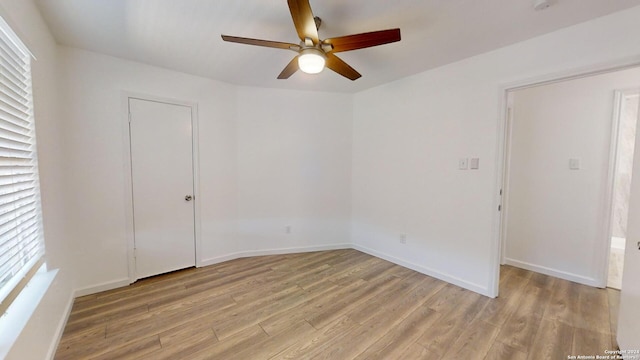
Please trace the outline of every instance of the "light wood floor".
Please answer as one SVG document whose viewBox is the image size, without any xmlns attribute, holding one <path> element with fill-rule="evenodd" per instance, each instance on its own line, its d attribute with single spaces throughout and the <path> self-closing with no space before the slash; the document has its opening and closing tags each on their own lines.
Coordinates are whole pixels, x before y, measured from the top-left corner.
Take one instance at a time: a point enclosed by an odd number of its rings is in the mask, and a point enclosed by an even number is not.
<svg viewBox="0 0 640 360">
<path fill-rule="evenodd" d="M 618 291 L 593 288 L 511 267 L 502 267 L 499 298 L 491 299 L 354 250 L 333 251 L 247 258 L 198 269 L 189 269 L 139 281 L 130 286 L 76 299 L 55 359 L 426 359 L 567 359 L 567 355 L 594 355 L 615 347 L 614 334 Z"/>
</svg>

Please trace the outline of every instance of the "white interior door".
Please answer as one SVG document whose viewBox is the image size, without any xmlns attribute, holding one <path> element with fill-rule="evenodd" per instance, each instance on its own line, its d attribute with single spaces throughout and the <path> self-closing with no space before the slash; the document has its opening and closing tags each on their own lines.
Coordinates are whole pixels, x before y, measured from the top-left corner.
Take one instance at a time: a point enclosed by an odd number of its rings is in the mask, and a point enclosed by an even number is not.
<svg viewBox="0 0 640 360">
<path fill-rule="evenodd" d="M 188 267 L 195 266 L 195 250 L 194 205 L 192 111 L 191 107 L 130 98 L 129 102 L 134 228 L 136 278 L 143 278 Z"/>
</svg>

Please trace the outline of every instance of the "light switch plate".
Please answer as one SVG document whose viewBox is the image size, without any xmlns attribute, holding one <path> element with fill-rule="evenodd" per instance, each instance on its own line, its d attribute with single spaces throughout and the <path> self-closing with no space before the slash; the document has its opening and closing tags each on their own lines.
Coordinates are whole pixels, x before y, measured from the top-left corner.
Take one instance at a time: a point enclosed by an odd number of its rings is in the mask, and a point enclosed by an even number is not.
<svg viewBox="0 0 640 360">
<path fill-rule="evenodd" d="M 569 168 L 572 170 L 580 170 L 581 166 L 580 159 L 576 158 L 573 158 L 569 159 Z"/>
<path fill-rule="evenodd" d="M 479 158 L 471 158 L 470 161 L 469 165 L 470 169 L 475 170 L 479 169 Z"/>
<path fill-rule="evenodd" d="M 468 168 L 468 158 L 460 158 L 459 161 L 459 169 L 462 170 L 467 170 Z"/>
</svg>

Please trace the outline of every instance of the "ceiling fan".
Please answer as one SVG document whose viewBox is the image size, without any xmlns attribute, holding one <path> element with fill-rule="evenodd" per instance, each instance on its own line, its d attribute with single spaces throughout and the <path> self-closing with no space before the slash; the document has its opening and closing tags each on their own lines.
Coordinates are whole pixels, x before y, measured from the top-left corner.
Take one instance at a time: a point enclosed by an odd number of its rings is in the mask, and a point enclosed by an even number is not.
<svg viewBox="0 0 640 360">
<path fill-rule="evenodd" d="M 297 44 L 223 35 L 222 39 L 229 42 L 291 50 L 298 53 L 279 75 L 277 79 L 287 79 L 299 69 L 305 73 L 314 74 L 321 72 L 325 66 L 339 74 L 353 81 L 361 77 L 361 74 L 334 54 L 335 53 L 371 47 L 399 41 L 401 40 L 400 29 L 391 29 L 338 37 L 321 40 L 319 39 L 318 30 L 321 24 L 321 18 L 314 17 L 308 0 L 288 0 L 289 9 L 296 29 L 301 42 Z"/>
</svg>

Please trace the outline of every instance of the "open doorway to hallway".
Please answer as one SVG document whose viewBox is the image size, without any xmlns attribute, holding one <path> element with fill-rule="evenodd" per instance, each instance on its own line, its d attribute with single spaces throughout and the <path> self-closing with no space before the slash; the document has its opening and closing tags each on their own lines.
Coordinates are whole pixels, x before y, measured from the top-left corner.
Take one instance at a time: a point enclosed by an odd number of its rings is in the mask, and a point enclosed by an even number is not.
<svg viewBox="0 0 640 360">
<path fill-rule="evenodd" d="M 500 297 L 511 290 L 504 278 L 511 272 L 532 271 L 531 278 L 539 280 L 527 285 L 547 294 L 552 300 L 542 315 L 567 324 L 582 310 L 611 320 L 608 328 L 599 327 L 597 332 L 610 337 L 613 349 L 619 341 L 630 342 L 622 334 L 638 334 L 633 324 L 638 313 L 634 303 L 634 285 L 640 283 L 640 273 L 637 269 L 635 243 L 639 238 L 638 217 L 640 206 L 640 155 L 633 161 L 634 149 L 640 152 L 640 134 L 636 134 L 640 97 L 640 66 L 535 84 L 531 83 L 505 90 L 506 107 L 504 112 L 503 167 L 500 189 L 501 220 L 500 229 L 502 271 L 500 275 Z M 561 294 L 570 294 L 571 303 L 561 304 L 554 300 Z M 585 297 L 594 296 L 585 308 L 579 305 L 581 290 Z M 585 334 L 584 322 L 575 324 L 574 335 Z M 622 282 L 622 266 L 625 256 L 627 270 Z M 568 318 L 554 317 L 554 309 L 562 312 Z M 627 221 L 630 207 L 631 211 L 627 240 Z M 548 282 L 563 285 L 549 289 Z M 632 184 L 632 167 L 636 171 Z"/>
<path fill-rule="evenodd" d="M 607 287 L 607 274 L 613 230 L 613 188 L 616 160 L 625 156 L 617 156 L 619 127 L 613 114 L 615 107 L 614 96 L 621 89 L 640 88 L 640 67 L 626 69 L 522 87 L 507 91 L 510 98 L 507 111 L 506 136 L 502 230 L 502 264 L 509 265 L 595 287 Z M 620 182 L 629 184 L 630 176 Z M 618 215 L 625 214 L 625 210 L 619 210 Z M 620 247 L 616 239 L 614 246 Z M 613 267 L 620 262 L 612 262 Z"/>
</svg>

